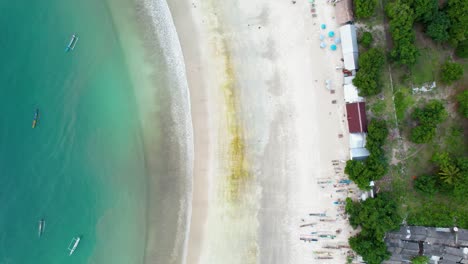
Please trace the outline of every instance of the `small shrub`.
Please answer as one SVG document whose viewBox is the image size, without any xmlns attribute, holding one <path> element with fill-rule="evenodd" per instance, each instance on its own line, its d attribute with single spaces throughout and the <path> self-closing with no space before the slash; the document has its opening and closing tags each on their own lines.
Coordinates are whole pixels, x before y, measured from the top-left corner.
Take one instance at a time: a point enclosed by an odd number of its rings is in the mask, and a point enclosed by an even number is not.
<svg viewBox="0 0 468 264">
<path fill-rule="evenodd" d="M 371 45 L 373 41 L 373 37 L 371 33 L 366 31 L 367 32 L 364 32 L 360 40 L 361 43 L 365 48 L 369 48 Z"/>
<path fill-rule="evenodd" d="M 422 193 L 432 195 L 436 193 L 438 191 L 437 186 L 437 177 L 432 175 L 420 175 L 422 176 L 418 176 L 414 182 L 414 188 L 418 191 Z"/>
<path fill-rule="evenodd" d="M 463 75 L 463 66 L 457 63 L 453 63 L 448 61 L 446 61 L 442 67 L 441 70 L 441 79 L 444 83 L 448 84 L 452 84 L 455 81 L 460 79 Z"/>
<path fill-rule="evenodd" d="M 466 90 L 462 92 L 457 96 L 458 106 L 458 110 L 461 115 L 466 118 L 468 118 L 468 90 Z"/>
<path fill-rule="evenodd" d="M 455 52 L 456 56 L 460 57 L 461 58 L 468 58 L 468 40 L 464 40 L 466 41 L 461 42 L 456 48 Z"/>
</svg>

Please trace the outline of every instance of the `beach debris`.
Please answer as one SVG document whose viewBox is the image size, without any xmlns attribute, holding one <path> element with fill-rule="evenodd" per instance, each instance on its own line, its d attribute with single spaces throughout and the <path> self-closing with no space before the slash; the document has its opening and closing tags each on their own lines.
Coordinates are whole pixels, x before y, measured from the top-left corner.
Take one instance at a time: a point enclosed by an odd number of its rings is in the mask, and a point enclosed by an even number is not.
<svg viewBox="0 0 468 264">
<path fill-rule="evenodd" d="M 320 184 L 331 184 L 333 181 L 329 178 L 323 178 L 321 179 L 317 179 L 317 183 Z"/>
<path fill-rule="evenodd" d="M 344 205 L 346 202 L 340 199 L 338 199 L 338 200 L 333 202 L 333 204 L 338 205 Z"/>
<path fill-rule="evenodd" d="M 333 259 L 333 257 L 331 256 L 319 256 L 315 257 L 315 259 Z"/>
<path fill-rule="evenodd" d="M 301 229 L 302 227 L 313 226 L 317 224 L 318 223 L 307 223 L 309 224 L 304 224 L 300 225 Z"/>
<path fill-rule="evenodd" d="M 324 235 L 319 235 L 320 238 L 328 238 L 332 239 L 336 238 L 336 235 L 326 234 L 322 234 Z"/>
<path fill-rule="evenodd" d="M 315 242 L 319 240 L 315 238 L 301 237 L 300 240 L 306 242 Z"/>
<path fill-rule="evenodd" d="M 333 101 L 330 103 L 335 104 L 337 103 L 337 100 L 331 100 Z"/>
<path fill-rule="evenodd" d="M 323 219 L 319 219 L 320 222 L 336 222 L 336 219 L 324 218 Z"/>
<path fill-rule="evenodd" d="M 313 216 L 326 217 L 326 212 L 322 213 L 310 213 L 309 216 Z"/>
<path fill-rule="evenodd" d="M 325 251 L 314 251 L 312 252 L 319 255 L 322 254 L 326 254 L 331 255 L 332 253 L 333 252 Z"/>
</svg>

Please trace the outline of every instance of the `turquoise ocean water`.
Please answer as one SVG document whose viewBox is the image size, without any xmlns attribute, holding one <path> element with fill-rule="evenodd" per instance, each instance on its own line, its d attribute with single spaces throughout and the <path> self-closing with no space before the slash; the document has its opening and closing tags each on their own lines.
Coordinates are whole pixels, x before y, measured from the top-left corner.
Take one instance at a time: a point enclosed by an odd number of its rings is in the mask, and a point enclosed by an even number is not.
<svg viewBox="0 0 468 264">
<path fill-rule="evenodd" d="M 172 177 L 166 189 L 155 175 L 148 175 L 148 151 L 145 147 L 145 129 L 142 125 L 130 71 L 121 42 L 123 36 L 119 35 L 110 10 L 119 10 L 118 6 L 109 7 L 105 0 L 18 0 L 14 1 L 0 1 L 0 25 L 2 33 L 0 39 L 0 263 L 37 264 L 68 263 L 99 263 L 128 264 L 144 262 L 147 237 L 152 234 L 147 232 L 147 219 L 153 220 L 153 229 L 159 230 L 157 213 L 148 218 L 148 197 L 155 198 L 152 204 L 153 211 L 158 211 L 158 199 L 165 200 L 163 207 L 176 209 L 179 205 L 177 184 Z M 148 176 L 154 177 L 152 183 L 158 185 L 159 190 L 172 193 L 173 197 L 148 196 Z M 74 255 L 69 258 L 67 248 L 73 236 L 82 236 L 82 241 Z M 64 50 L 74 32 L 80 37 L 74 51 L 66 54 Z M 178 211 L 174 210 L 163 223 L 167 232 L 178 229 L 167 224 L 175 221 Z M 38 238 L 38 222 L 42 217 L 47 221 L 43 237 Z M 40 109 L 40 118 L 36 128 L 30 128 L 36 107 Z M 171 167 L 166 166 L 156 172 L 162 174 Z M 133 4 L 127 1 L 125 8 L 132 8 Z M 163 134 L 154 127 L 154 134 Z M 166 248 L 173 248 L 173 241 Z M 158 109 L 159 115 L 165 109 Z M 159 161 L 164 164 L 164 156 Z M 168 242 L 175 238 L 167 237 Z"/>
</svg>

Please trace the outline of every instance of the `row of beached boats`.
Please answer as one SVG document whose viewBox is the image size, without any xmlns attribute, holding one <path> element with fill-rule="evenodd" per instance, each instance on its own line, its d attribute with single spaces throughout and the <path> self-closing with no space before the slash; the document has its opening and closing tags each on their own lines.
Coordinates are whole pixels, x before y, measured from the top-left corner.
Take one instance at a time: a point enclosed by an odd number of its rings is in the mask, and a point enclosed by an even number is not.
<svg viewBox="0 0 468 264">
<path fill-rule="evenodd" d="M 73 237 L 67 249 L 69 250 L 69 256 L 70 256 L 74 253 L 78 246 L 81 240 L 81 236 L 76 236 L 78 237 Z M 39 221 L 38 228 L 38 234 L 39 238 L 41 238 L 45 230 L 46 223 L 44 219 L 40 219 Z"/>
</svg>

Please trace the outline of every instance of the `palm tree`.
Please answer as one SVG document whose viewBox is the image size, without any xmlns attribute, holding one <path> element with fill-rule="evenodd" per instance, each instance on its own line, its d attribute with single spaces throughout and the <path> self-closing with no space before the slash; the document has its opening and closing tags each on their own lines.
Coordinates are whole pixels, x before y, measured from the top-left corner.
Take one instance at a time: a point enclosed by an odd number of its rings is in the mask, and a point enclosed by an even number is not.
<svg viewBox="0 0 468 264">
<path fill-rule="evenodd" d="M 440 172 L 438 173 L 440 176 L 440 177 L 446 184 L 451 185 L 455 184 L 459 179 L 460 177 L 460 169 L 454 165 L 450 164 L 447 165 L 442 167 Z"/>
</svg>

